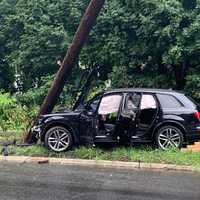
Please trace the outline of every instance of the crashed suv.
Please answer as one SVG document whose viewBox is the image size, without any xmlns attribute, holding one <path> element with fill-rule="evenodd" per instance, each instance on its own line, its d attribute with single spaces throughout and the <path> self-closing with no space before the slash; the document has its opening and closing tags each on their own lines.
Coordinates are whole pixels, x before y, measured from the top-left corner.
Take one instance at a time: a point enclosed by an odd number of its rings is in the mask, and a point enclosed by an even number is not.
<svg viewBox="0 0 200 200">
<path fill-rule="evenodd" d="M 52 150 L 58 152 L 69 150 L 73 145 L 91 143 L 89 144 L 104 143 L 120 143 L 124 144 L 143 143 L 153 143 L 162 149 L 167 149 L 173 147 L 180 148 L 185 144 L 192 143 L 200 139 L 200 107 L 182 93 L 171 90 L 145 89 L 141 88 L 135 89 L 132 88 L 128 89 L 116 89 L 100 93 L 86 103 L 76 108 L 75 110 L 52 114 L 42 115 L 33 130 L 34 136 L 44 142 L 47 147 Z"/>
</svg>

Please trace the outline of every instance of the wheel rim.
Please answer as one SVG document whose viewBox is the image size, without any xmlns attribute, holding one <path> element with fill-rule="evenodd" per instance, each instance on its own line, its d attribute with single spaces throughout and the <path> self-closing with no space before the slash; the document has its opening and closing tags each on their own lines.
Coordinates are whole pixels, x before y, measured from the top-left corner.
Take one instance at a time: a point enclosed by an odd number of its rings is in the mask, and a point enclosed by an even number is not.
<svg viewBox="0 0 200 200">
<path fill-rule="evenodd" d="M 50 133 L 50 134 L 48 138 L 48 143 L 50 148 L 55 151 L 59 152 L 63 151 L 67 149 L 69 145 L 69 134 L 66 130 L 60 129 L 59 128 L 54 130 Z"/>
<path fill-rule="evenodd" d="M 167 128 L 163 130 L 162 130 L 159 135 L 158 138 L 158 142 L 160 147 L 165 150 L 168 149 L 172 148 L 173 147 L 178 148 L 180 146 L 181 142 L 181 137 L 179 131 L 173 128 Z"/>
</svg>

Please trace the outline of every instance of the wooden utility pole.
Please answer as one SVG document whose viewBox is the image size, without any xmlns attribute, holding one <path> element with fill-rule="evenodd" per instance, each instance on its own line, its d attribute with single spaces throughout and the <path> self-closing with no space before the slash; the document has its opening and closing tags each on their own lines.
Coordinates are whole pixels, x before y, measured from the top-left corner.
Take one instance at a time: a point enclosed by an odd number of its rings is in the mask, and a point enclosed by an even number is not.
<svg viewBox="0 0 200 200">
<path fill-rule="evenodd" d="M 60 68 L 57 73 L 55 77 L 54 81 L 43 103 L 35 120 L 35 123 L 40 115 L 41 115 L 50 113 L 53 109 L 63 89 L 67 79 L 68 79 L 79 55 L 84 43 L 89 35 L 90 31 L 92 28 L 104 4 L 105 0 L 91 0 L 82 18 L 78 28 L 75 34 L 71 44 L 63 61 Z M 25 142 L 31 143 L 33 141 L 31 131 L 29 131 L 29 132 L 25 137 Z"/>
</svg>

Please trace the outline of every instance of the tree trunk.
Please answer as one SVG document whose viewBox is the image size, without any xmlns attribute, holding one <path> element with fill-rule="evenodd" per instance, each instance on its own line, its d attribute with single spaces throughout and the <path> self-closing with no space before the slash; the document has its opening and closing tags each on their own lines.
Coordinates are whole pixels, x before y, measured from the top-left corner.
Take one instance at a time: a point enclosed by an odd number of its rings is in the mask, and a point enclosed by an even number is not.
<svg viewBox="0 0 200 200">
<path fill-rule="evenodd" d="M 69 48 L 60 68 L 57 73 L 53 83 L 43 103 L 35 120 L 33 124 L 34 125 L 40 115 L 46 114 L 51 112 L 53 109 L 64 87 L 66 81 L 71 73 L 73 67 L 79 55 L 84 43 L 89 35 L 89 33 L 97 18 L 100 12 L 100 11 L 104 4 L 105 0 L 91 0 L 89 5 L 87 8 L 85 13 L 82 18 L 78 28 L 75 34 L 72 42 L 70 48 Z M 25 138 L 25 142 L 31 143 L 33 140 L 32 136 L 31 131 L 29 131 Z"/>
<path fill-rule="evenodd" d="M 174 66 L 175 77 L 176 83 L 176 89 L 179 90 L 183 90 L 185 86 L 186 82 L 185 78 L 187 74 L 188 68 L 188 64 L 186 60 L 185 59 L 182 65 L 178 65 Z"/>
</svg>

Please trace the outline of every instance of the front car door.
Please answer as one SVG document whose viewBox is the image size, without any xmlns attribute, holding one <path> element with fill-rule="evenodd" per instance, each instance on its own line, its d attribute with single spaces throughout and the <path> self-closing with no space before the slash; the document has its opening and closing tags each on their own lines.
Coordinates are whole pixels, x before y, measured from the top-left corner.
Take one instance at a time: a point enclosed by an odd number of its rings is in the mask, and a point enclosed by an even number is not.
<svg viewBox="0 0 200 200">
<path fill-rule="evenodd" d="M 94 142 L 94 138 L 96 134 L 98 121 L 97 116 L 97 111 L 102 95 L 97 95 L 88 102 L 85 106 L 85 108 L 83 112 L 81 113 L 80 118 L 80 139 L 82 143 L 92 143 Z"/>
<path fill-rule="evenodd" d="M 95 137 L 96 139 L 115 140 L 117 139 L 117 128 L 119 124 L 119 112 L 121 107 L 123 96 L 122 94 L 118 93 L 114 94 L 108 94 L 102 97 L 97 113 L 97 117 L 98 121 L 97 129 Z"/>
</svg>

